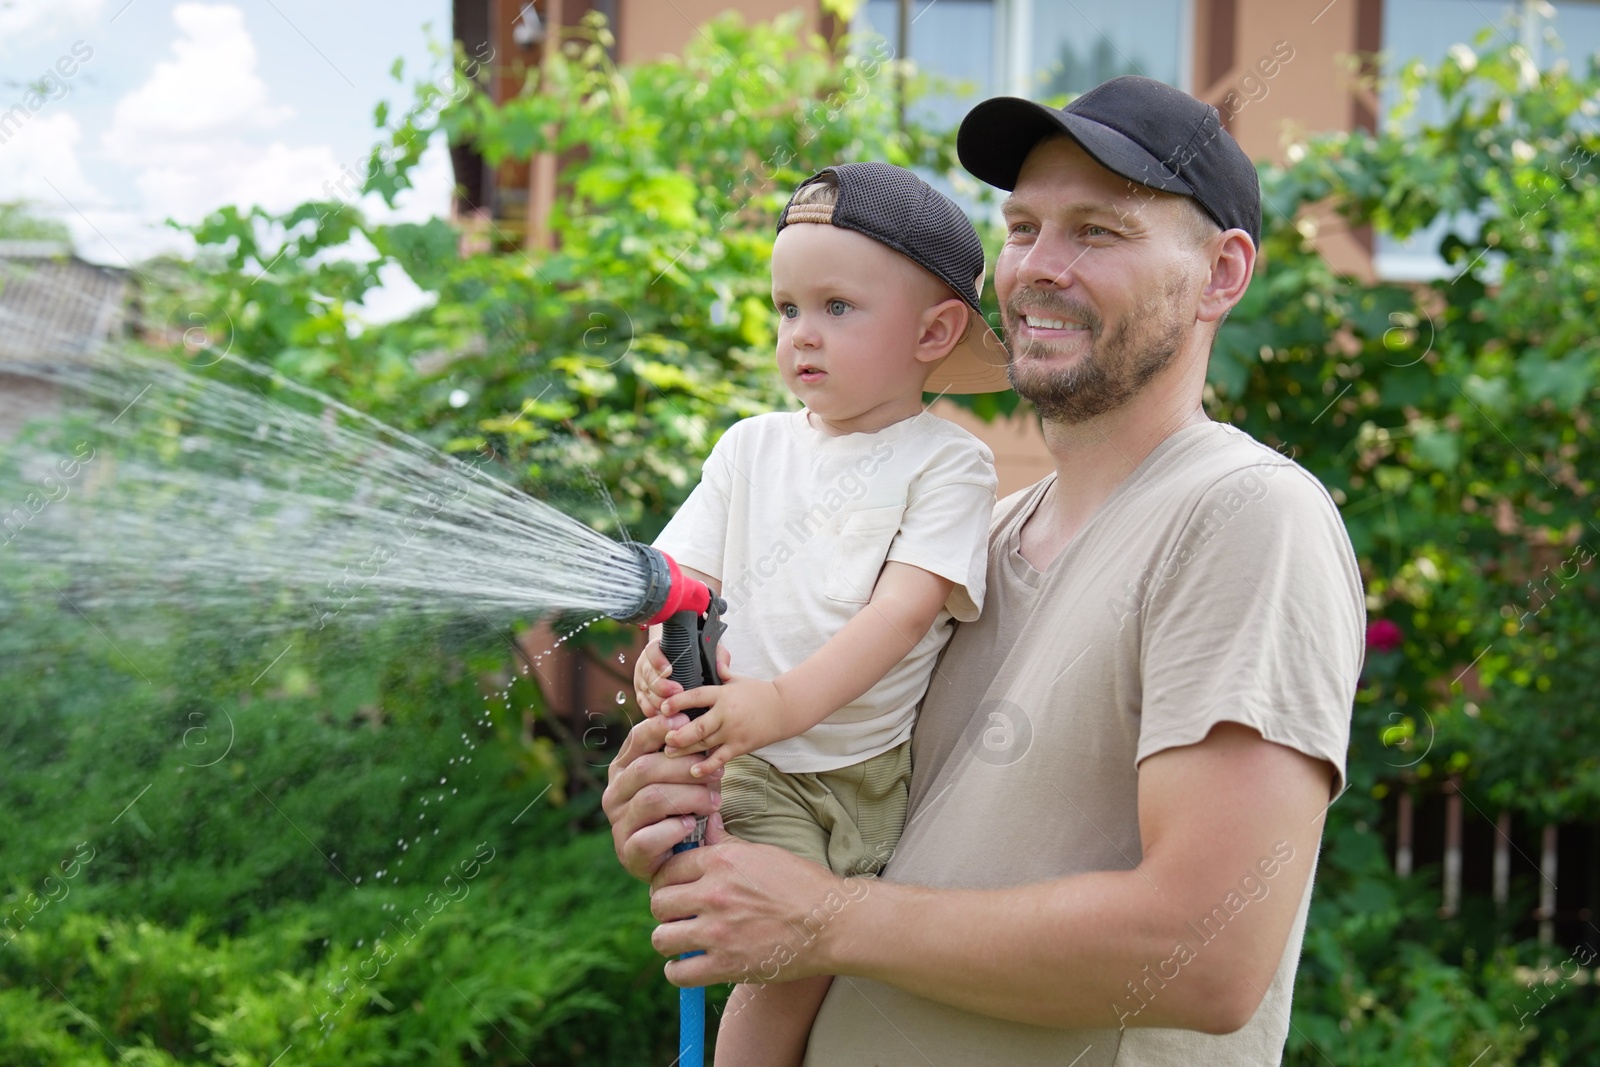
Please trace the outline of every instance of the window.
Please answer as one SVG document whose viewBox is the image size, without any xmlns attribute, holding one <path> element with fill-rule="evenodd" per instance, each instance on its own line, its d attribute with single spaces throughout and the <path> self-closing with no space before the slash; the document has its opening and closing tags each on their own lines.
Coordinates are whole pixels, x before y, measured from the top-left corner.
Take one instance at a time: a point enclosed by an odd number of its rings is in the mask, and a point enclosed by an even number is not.
<svg viewBox="0 0 1600 1067">
<path fill-rule="evenodd" d="M 900 42 L 901 0 L 869 0 L 857 15 L 856 31 L 872 30 L 884 37 L 896 54 L 912 59 L 925 72 L 968 84 L 966 93 L 947 94 L 923 101 L 919 118 L 942 127 L 955 126 L 975 102 L 994 95 L 1015 95 L 1048 101 L 1079 94 L 1107 79 L 1136 72 L 1189 90 L 1192 37 L 1190 0 L 1123 0 L 1115 6 L 1042 0 L 910 0 L 906 14 L 908 40 Z"/>
<path fill-rule="evenodd" d="M 909 43 L 903 47 L 899 42 L 900 0 L 871 0 L 863 7 L 855 25 L 857 31 L 871 30 L 884 38 L 895 55 L 910 55 L 923 71 L 952 81 L 968 83 L 969 92 L 937 95 L 920 101 L 917 119 L 944 129 L 957 124 L 974 101 L 993 94 L 987 90 L 996 83 L 1001 57 L 997 54 L 996 13 L 1001 4 L 990 0 L 915 0 L 908 14 Z"/>
<path fill-rule="evenodd" d="M 1593 0 L 1514 0 L 1510 3 L 1475 0 L 1385 0 L 1383 22 L 1383 86 L 1379 113 L 1388 116 L 1398 99 L 1390 78 L 1406 63 L 1418 58 L 1432 67 L 1439 63 L 1454 44 L 1472 45 L 1480 31 L 1493 26 L 1498 40 L 1519 42 L 1542 70 L 1564 59 L 1582 73 L 1600 48 L 1600 3 Z M 1437 254 L 1438 245 L 1447 233 L 1474 230 L 1477 220 L 1471 215 L 1437 218 L 1433 224 L 1402 241 L 1381 234 L 1376 243 L 1374 265 L 1380 277 L 1397 281 L 1434 279 L 1454 276 L 1456 271 Z M 1420 99 L 1407 124 L 1427 124 L 1441 121 L 1445 113 L 1439 98 L 1430 96 Z"/>
<path fill-rule="evenodd" d="M 1187 0 L 1140 0 L 1112 5 L 1049 2 L 1015 6 L 1031 8 L 1032 25 L 1023 32 L 1032 42 L 1028 59 L 1033 84 L 1022 83 L 1009 90 L 1019 95 L 1054 97 L 1079 94 L 1106 80 L 1126 74 L 1140 74 L 1185 89 L 1189 88 L 1187 59 L 1190 51 Z"/>
</svg>

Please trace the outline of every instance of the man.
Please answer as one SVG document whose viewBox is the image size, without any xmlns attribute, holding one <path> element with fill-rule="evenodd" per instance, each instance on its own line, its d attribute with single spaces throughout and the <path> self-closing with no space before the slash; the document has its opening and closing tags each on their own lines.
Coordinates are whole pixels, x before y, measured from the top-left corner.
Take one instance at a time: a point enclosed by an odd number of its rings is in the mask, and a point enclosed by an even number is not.
<svg viewBox="0 0 1600 1067">
<path fill-rule="evenodd" d="M 709 847 L 668 858 L 689 825 L 681 813 L 714 814 L 719 799 L 687 776 L 688 761 L 655 754 L 679 715 L 639 723 L 612 767 L 605 803 L 620 860 L 651 885 L 657 950 L 706 954 L 666 966 L 680 985 L 838 974 L 811 1032 L 807 1064 L 1241 1065 L 1280 1061 L 1324 811 L 1342 787 L 1351 702 L 1361 663 L 1364 606 L 1356 564 L 1334 504 L 1306 471 L 1202 411 L 1206 361 L 1218 326 L 1252 279 L 1261 227 L 1255 170 L 1208 105 L 1146 78 L 1115 78 L 1059 111 L 1012 98 L 985 101 L 963 121 L 958 146 L 964 167 L 1004 190 L 1007 237 L 995 268 L 1015 390 L 1037 408 L 1056 472 L 996 506 L 983 617 L 957 628 L 923 703 L 913 739 L 913 777 L 908 826 L 880 881 L 844 880 L 777 850 L 729 839 L 713 816 Z"/>
</svg>

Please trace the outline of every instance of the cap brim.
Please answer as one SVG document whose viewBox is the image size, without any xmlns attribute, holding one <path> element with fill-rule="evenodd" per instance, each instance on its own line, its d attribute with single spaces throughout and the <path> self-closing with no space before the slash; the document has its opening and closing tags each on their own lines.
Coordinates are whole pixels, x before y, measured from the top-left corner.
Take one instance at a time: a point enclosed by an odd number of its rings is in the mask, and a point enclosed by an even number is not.
<svg viewBox="0 0 1600 1067">
<path fill-rule="evenodd" d="M 1117 130 L 1072 113 L 1056 110 L 1026 99 L 1000 96 L 980 103 L 969 112 L 959 128 L 957 145 L 959 161 L 970 173 L 986 183 L 1008 191 L 1014 189 L 1023 164 L 1034 147 L 1046 137 L 1063 133 L 1070 137 L 1104 167 L 1129 180 L 1154 189 L 1193 197 L 1195 192 L 1171 168 Z"/>
<path fill-rule="evenodd" d="M 925 392 L 937 394 L 973 394 L 1005 391 L 1011 388 L 1007 373 L 1008 355 L 1001 339 L 983 318 L 975 313 L 973 327 L 967 335 L 933 371 L 924 387 Z"/>
</svg>

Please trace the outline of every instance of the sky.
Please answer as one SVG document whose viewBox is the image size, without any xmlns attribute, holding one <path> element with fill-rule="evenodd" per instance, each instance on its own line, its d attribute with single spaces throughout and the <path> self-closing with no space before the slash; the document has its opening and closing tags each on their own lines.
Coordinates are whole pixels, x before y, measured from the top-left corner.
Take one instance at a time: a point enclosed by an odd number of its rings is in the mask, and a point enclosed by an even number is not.
<svg viewBox="0 0 1600 1067">
<path fill-rule="evenodd" d="M 165 218 L 194 223 L 226 203 L 283 210 L 306 200 L 329 198 L 344 169 L 361 172 L 378 135 L 372 111 L 384 99 L 397 116 L 411 106 L 414 83 L 442 75 L 449 60 L 433 53 L 450 41 L 450 0 L 389 0 L 361 3 L 335 0 L 0 0 L 0 201 L 24 199 L 70 226 L 78 255 L 98 263 L 127 267 L 159 252 L 192 248 L 184 236 L 163 225 Z M 443 138 L 435 138 L 393 212 L 374 196 L 362 205 L 381 219 L 418 221 L 448 213 L 451 169 Z M 389 73 L 397 57 L 404 60 L 403 84 Z M 42 81 L 45 92 L 29 94 Z"/>
</svg>

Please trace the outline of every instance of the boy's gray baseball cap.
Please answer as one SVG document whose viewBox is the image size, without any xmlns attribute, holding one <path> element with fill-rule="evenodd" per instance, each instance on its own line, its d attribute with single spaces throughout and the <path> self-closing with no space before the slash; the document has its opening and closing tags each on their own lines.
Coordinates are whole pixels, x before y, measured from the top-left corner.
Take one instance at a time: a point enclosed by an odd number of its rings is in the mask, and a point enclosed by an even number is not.
<svg viewBox="0 0 1600 1067">
<path fill-rule="evenodd" d="M 977 178 L 1002 189 L 1013 190 L 1026 157 L 1044 137 L 1067 134 L 1104 167 L 1134 183 L 1192 198 L 1223 229 L 1243 229 L 1259 249 L 1262 228 L 1259 180 L 1253 162 L 1221 124 L 1217 109 L 1170 85 L 1131 74 L 1106 81 L 1059 110 L 1013 96 L 980 102 L 964 119 L 958 132 L 958 155 L 963 166 Z"/>
<path fill-rule="evenodd" d="M 972 310 L 966 335 L 932 372 L 924 388 L 927 392 L 964 394 L 1002 391 L 1010 388 L 1006 370 L 1008 360 L 1004 345 L 982 314 L 979 302 L 984 273 L 984 252 L 973 224 L 955 203 L 908 170 L 877 161 L 843 164 L 826 168 L 800 185 L 801 190 L 831 174 L 837 184 L 837 201 L 831 209 L 817 204 L 795 204 L 793 196 L 779 219 L 778 231 L 800 222 L 829 224 L 861 233 L 916 262 L 946 284 Z"/>
</svg>

